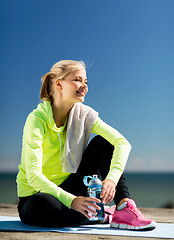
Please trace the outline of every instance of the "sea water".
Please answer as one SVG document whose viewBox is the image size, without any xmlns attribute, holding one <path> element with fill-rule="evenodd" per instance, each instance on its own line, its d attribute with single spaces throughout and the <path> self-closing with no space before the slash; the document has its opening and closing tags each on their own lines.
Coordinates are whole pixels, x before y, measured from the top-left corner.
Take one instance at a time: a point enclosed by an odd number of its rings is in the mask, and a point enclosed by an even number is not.
<svg viewBox="0 0 174 240">
<path fill-rule="evenodd" d="M 134 173 L 126 172 L 125 175 L 127 180 L 127 184 L 131 195 L 131 198 L 134 199 L 138 207 L 165 207 L 167 203 L 174 200 L 174 173 Z M 16 177 L 17 173 L 0 173 L 0 203 L 17 204 L 18 199 L 17 196 Z"/>
</svg>

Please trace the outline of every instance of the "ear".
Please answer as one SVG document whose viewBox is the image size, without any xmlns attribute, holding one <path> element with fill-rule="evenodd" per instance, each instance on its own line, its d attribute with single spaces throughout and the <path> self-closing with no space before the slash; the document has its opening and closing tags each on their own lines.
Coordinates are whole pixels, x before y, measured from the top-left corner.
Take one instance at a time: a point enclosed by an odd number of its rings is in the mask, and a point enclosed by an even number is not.
<svg viewBox="0 0 174 240">
<path fill-rule="evenodd" d="M 61 80 L 60 79 L 56 79 L 55 82 L 56 87 L 60 90 L 62 90 L 63 89 Z"/>
</svg>

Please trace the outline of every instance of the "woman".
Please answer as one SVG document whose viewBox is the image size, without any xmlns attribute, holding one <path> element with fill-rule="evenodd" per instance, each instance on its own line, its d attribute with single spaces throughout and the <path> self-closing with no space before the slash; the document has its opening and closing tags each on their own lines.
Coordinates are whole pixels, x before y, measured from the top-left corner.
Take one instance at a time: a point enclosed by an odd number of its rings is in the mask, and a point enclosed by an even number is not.
<svg viewBox="0 0 174 240">
<path fill-rule="evenodd" d="M 120 222 L 122 227 L 130 227 L 134 229 L 141 228 L 155 228 L 155 222 L 145 218 L 137 208 L 134 202 L 130 197 L 123 173 L 131 147 L 127 140 L 117 131 L 102 121 L 95 110 L 83 104 L 85 96 L 88 91 L 86 72 L 84 63 L 80 61 L 64 60 L 53 65 L 50 72 L 44 75 L 40 95 L 43 102 L 38 105 L 37 109 L 30 113 L 26 121 L 23 134 L 23 143 L 21 161 L 17 178 L 19 202 L 18 206 L 19 216 L 24 223 L 33 225 L 50 226 L 68 226 L 84 224 L 91 224 L 88 213 L 97 213 L 88 207 L 90 206 L 94 209 L 100 209 L 97 204 L 101 200 L 90 197 L 86 197 L 86 188 L 83 183 L 83 176 L 97 174 L 103 179 L 101 196 L 103 204 L 109 204 L 113 199 L 117 207 L 114 212 L 111 224 L 112 227 L 119 227 Z M 91 131 L 99 136 L 92 139 L 88 146 L 87 145 Z M 132 212 L 134 212 L 134 219 L 132 219 Z"/>
</svg>

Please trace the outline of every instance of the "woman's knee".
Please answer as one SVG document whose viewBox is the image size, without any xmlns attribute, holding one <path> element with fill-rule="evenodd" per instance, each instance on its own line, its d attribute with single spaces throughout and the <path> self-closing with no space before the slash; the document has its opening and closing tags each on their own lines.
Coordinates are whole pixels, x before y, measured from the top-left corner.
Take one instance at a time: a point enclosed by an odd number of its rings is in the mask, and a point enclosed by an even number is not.
<svg viewBox="0 0 174 240">
<path fill-rule="evenodd" d="M 90 141 L 89 146 L 94 149 L 95 152 L 99 152 L 101 156 L 103 153 L 105 157 L 108 156 L 109 156 L 109 159 L 111 155 L 112 156 L 114 150 L 114 146 L 109 143 L 106 139 L 99 135 L 96 136 Z"/>
<path fill-rule="evenodd" d="M 95 145 L 96 146 L 102 147 L 100 146 L 108 147 L 112 148 L 112 151 L 114 147 L 112 147 L 114 146 L 110 144 L 106 139 L 99 135 L 95 136 L 90 142 L 90 143 Z"/>
</svg>

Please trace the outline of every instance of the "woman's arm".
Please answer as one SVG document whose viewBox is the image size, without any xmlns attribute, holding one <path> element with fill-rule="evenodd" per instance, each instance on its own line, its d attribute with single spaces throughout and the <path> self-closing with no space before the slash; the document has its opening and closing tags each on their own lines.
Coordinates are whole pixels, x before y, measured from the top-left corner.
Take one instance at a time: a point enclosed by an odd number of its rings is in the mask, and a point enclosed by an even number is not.
<svg viewBox="0 0 174 240">
<path fill-rule="evenodd" d="M 55 197 L 59 200 L 66 206 L 70 208 L 72 201 L 76 196 L 65 191 L 49 180 L 42 172 L 42 144 L 45 133 L 46 128 L 44 123 L 40 118 L 36 116 L 32 113 L 33 114 L 30 114 L 26 122 L 24 130 L 23 144 L 22 157 L 25 163 L 25 168 L 28 184 L 38 192 L 42 192 L 50 194 Z"/>
<path fill-rule="evenodd" d="M 92 128 L 92 132 L 103 137 L 104 138 L 114 146 L 114 148 L 113 155 L 111 160 L 110 169 L 106 178 L 103 182 L 103 190 L 101 194 L 101 198 L 103 197 L 102 203 L 109 203 L 113 198 L 115 194 L 115 187 L 117 184 L 123 172 L 131 149 L 131 146 L 129 142 L 125 139 L 123 135 L 118 132 L 118 131 L 102 121 L 99 117 L 98 117 L 94 124 Z"/>
<path fill-rule="evenodd" d="M 92 128 L 92 132 L 103 137 L 104 138 L 114 146 L 113 156 L 112 156 L 110 168 L 109 172 L 106 178 L 112 180 L 117 186 L 117 184 L 124 169 L 129 155 L 131 149 L 131 145 L 130 144 L 125 138 L 122 134 L 121 134 L 115 129 L 110 126 L 104 122 L 98 117 L 94 124 Z"/>
</svg>

